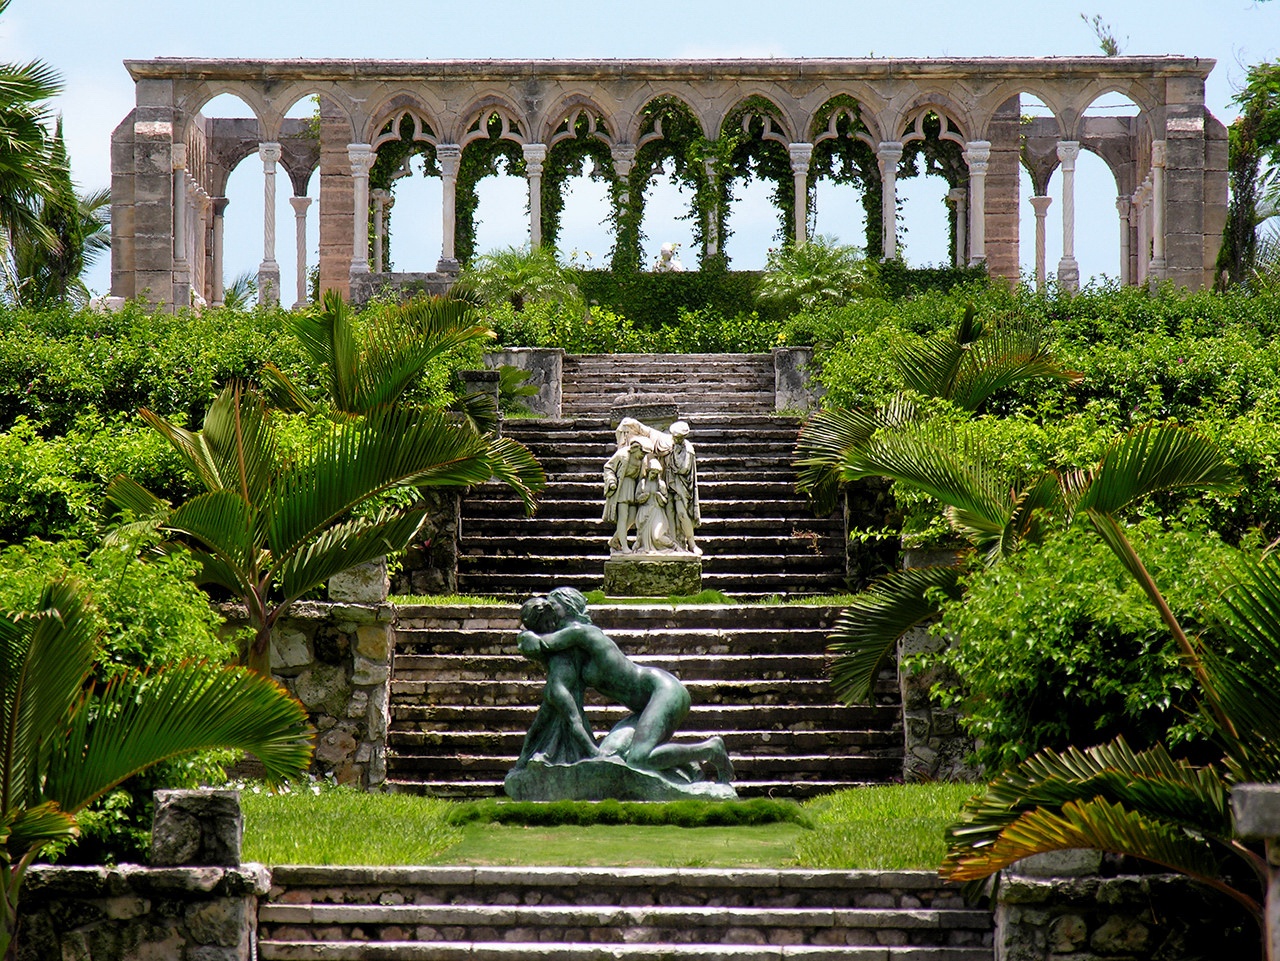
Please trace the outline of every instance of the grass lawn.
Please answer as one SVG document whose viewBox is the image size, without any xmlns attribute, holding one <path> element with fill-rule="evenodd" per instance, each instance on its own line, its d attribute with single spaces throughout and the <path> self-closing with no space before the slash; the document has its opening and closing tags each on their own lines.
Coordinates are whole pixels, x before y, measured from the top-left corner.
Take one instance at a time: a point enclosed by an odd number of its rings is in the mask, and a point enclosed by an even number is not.
<svg viewBox="0 0 1280 961">
<path fill-rule="evenodd" d="M 928 784 L 861 788 L 820 798 L 805 805 L 800 824 L 793 818 L 764 823 L 685 827 L 674 824 L 502 824 L 494 813 L 467 817 L 465 804 L 403 795 L 364 794 L 344 789 L 274 795 L 250 789 L 241 793 L 246 818 L 244 859 L 266 863 L 403 865 L 426 864 L 587 866 L 794 867 L 886 870 L 936 867 L 943 854 L 942 831 L 974 788 L 969 785 Z M 591 821 L 592 805 L 571 805 L 577 816 L 562 819 Z M 678 818 L 688 824 L 688 803 Z"/>
</svg>

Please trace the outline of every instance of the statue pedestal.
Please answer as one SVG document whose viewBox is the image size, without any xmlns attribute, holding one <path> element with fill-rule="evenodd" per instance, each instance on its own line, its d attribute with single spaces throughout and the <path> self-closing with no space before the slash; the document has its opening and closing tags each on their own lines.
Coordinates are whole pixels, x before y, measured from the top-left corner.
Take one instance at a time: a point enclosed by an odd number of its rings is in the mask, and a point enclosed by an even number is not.
<svg viewBox="0 0 1280 961">
<path fill-rule="evenodd" d="M 674 554 L 624 554 L 611 556 L 604 564 L 604 594 L 613 597 L 662 597 L 697 594 L 701 589 L 702 562 L 700 557 L 692 554 Z"/>
<path fill-rule="evenodd" d="M 670 801 L 694 798 L 713 800 L 737 799 L 736 791 L 731 784 L 709 781 L 682 782 L 662 777 L 657 772 L 640 770 L 630 767 L 618 756 L 608 756 L 584 760 L 571 764 L 551 764 L 534 757 L 525 767 L 510 771 L 504 781 L 505 792 L 511 798 L 521 801 L 583 800 L 596 801 L 611 799 L 626 801 Z"/>
</svg>

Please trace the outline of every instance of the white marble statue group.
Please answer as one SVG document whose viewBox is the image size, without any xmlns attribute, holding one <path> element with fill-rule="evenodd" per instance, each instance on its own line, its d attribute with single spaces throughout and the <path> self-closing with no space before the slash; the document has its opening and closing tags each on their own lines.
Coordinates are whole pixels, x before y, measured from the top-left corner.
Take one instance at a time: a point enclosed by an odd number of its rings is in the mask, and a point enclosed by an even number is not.
<svg viewBox="0 0 1280 961">
<path fill-rule="evenodd" d="M 676 420 L 665 433 L 628 417 L 621 420 L 616 430 L 617 447 L 603 468 L 605 503 L 603 520 L 615 522 L 615 531 L 609 543 L 611 554 L 702 553 L 695 542 L 694 531 L 701 521 L 695 452 L 688 438 L 689 424 Z"/>
</svg>

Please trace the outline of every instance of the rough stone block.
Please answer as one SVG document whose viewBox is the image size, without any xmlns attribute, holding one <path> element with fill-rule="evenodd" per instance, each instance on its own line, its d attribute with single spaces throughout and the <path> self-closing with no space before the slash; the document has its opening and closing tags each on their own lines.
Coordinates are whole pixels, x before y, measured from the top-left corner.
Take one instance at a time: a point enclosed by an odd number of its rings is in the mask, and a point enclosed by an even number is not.
<svg viewBox="0 0 1280 961">
<path fill-rule="evenodd" d="M 278 627 L 273 632 L 271 638 L 271 662 L 273 669 L 284 669 L 302 667 L 312 662 L 313 658 L 306 635 L 296 630 L 289 630 Z"/>
<path fill-rule="evenodd" d="M 329 582 L 328 591 L 330 600 L 349 603 L 379 603 L 386 600 L 389 592 L 389 583 L 385 558 L 376 560 L 353 568 L 332 577 Z"/>
<path fill-rule="evenodd" d="M 529 372 L 528 384 L 537 387 L 539 393 L 523 400 L 532 413 L 545 417 L 558 418 L 562 412 L 562 378 L 564 351 L 559 348 L 511 348 L 506 350 L 486 353 L 484 359 L 485 366 L 492 368 L 513 366 Z"/>
<path fill-rule="evenodd" d="M 356 650 L 361 656 L 373 661 L 380 661 L 384 662 L 389 658 L 391 649 L 391 631 L 389 625 L 375 624 L 357 626 L 356 633 Z"/>
<path fill-rule="evenodd" d="M 1242 838 L 1251 839 L 1280 838 L 1280 784 L 1238 784 L 1231 790 L 1231 804 L 1236 830 Z"/>
<path fill-rule="evenodd" d="M 702 564 L 699 557 L 688 555 L 651 555 L 631 556 L 623 555 L 609 558 L 604 564 L 604 590 L 607 596 L 662 597 L 697 594 L 701 589 Z"/>
<path fill-rule="evenodd" d="M 151 863 L 156 866 L 186 866 L 211 865 L 237 867 L 240 863 L 243 833 L 243 824 L 238 790 L 157 790 L 155 794 L 155 812 L 152 832 Z"/>
<path fill-rule="evenodd" d="M 1103 857 L 1100 851 L 1085 849 L 1072 849 L 1038 854 L 1018 861 L 1010 868 L 1010 872 L 1024 877 L 1041 878 L 1082 877 L 1097 874 Z"/>
<path fill-rule="evenodd" d="M 816 405 L 822 389 L 812 380 L 810 369 L 813 353 L 811 347 L 786 347 L 773 349 L 775 376 L 775 409 L 779 411 L 807 411 Z"/>
</svg>

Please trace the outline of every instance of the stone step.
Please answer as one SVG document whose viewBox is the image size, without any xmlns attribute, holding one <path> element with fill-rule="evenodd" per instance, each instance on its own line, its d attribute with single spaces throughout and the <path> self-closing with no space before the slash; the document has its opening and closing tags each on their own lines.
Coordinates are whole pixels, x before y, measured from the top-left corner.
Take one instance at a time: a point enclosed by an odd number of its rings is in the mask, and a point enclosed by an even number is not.
<svg viewBox="0 0 1280 961">
<path fill-rule="evenodd" d="M 735 779 L 733 787 L 740 798 L 768 797 L 806 800 L 840 791 L 885 784 L 884 777 L 870 780 L 845 779 L 804 781 Z M 438 781 L 388 778 L 385 789 L 393 792 L 462 800 L 504 796 L 503 780 L 442 780 Z"/>
<path fill-rule="evenodd" d="M 569 905 L 267 904 L 259 910 L 259 938 L 265 940 L 304 938 L 326 941 L 362 937 L 373 943 L 401 937 L 411 929 L 419 941 L 495 941 L 509 943 L 529 939 L 540 942 L 687 945 L 786 945 L 869 946 L 882 944 L 876 933 L 893 929 L 914 946 L 947 946 L 948 939 L 964 931 L 989 931 L 991 921 L 985 913 L 960 909 L 780 908 L 653 906 L 636 907 Z"/>
<path fill-rule="evenodd" d="M 672 739 L 678 743 L 696 742 L 714 736 L 721 736 L 730 752 L 736 754 L 750 753 L 754 756 L 801 753 L 875 754 L 901 750 L 901 738 L 889 730 L 824 730 L 789 732 L 761 730 L 745 730 L 725 731 L 684 729 Z M 518 756 L 526 733 L 520 730 L 451 730 L 433 731 L 405 730 L 393 726 L 387 742 L 401 757 L 416 753 L 437 755 L 478 753 L 475 747 L 482 746 L 491 753 Z"/>
<path fill-rule="evenodd" d="M 745 600 L 781 596 L 812 596 L 847 590 L 847 578 L 844 572 L 824 574 L 813 573 L 721 574 L 712 572 L 703 574 L 702 589 L 715 590 Z M 567 586 L 583 591 L 598 590 L 603 588 L 603 573 L 529 574 L 499 574 L 459 573 L 458 590 L 462 593 L 486 596 L 525 597 L 548 592 L 556 587 Z"/>
<path fill-rule="evenodd" d="M 767 501 L 699 498 L 703 526 L 723 521 L 734 522 L 753 518 L 752 530 L 767 532 L 771 524 L 778 526 L 815 519 L 812 509 L 798 494 L 785 497 L 780 496 Z M 571 518 L 602 523 L 603 503 L 601 498 L 566 499 L 555 497 L 541 498 L 532 519 L 540 526 L 544 521 Z M 473 521 L 491 517 L 520 518 L 529 516 L 517 497 L 496 492 L 494 497 L 471 497 L 464 502 L 462 520 L 463 528 Z M 829 523 L 838 523 L 833 517 Z"/>
<path fill-rule="evenodd" d="M 734 554 L 765 555 L 784 555 L 797 551 L 835 556 L 843 563 L 843 538 L 832 530 L 775 534 L 720 534 L 699 532 L 698 544 L 708 558 Z M 458 544 L 461 555 L 506 556 L 528 556 L 529 545 L 517 542 L 509 532 L 479 533 L 468 531 Z M 606 546 L 609 534 L 602 521 L 601 530 L 587 535 L 572 533 L 558 533 L 554 538 L 555 552 L 573 554 L 597 553 L 607 557 Z M 542 553 L 549 552 L 544 545 Z"/>
<path fill-rule="evenodd" d="M 528 942 L 461 942 L 385 941 L 372 943 L 362 939 L 351 941 L 260 941 L 259 956 L 264 961 L 465 961 L 634 961 L 650 961 L 655 958 L 673 961 L 817 961 L 993 961 L 992 948 L 924 947 L 858 947 L 707 945 L 673 944 L 611 944 Z"/>
<path fill-rule="evenodd" d="M 689 729 L 716 731 L 753 729 L 813 731 L 837 728 L 896 729 L 900 723 L 900 711 L 897 704 L 847 706 L 824 703 L 775 705 L 763 712 L 754 704 L 695 703 L 683 725 Z M 448 730 L 462 726 L 494 730 L 527 730 L 537 710 L 535 702 L 489 705 L 445 703 L 429 704 L 398 701 L 391 704 L 391 716 L 398 729 Z M 629 712 L 619 706 L 589 704 L 586 713 L 595 730 L 608 730 Z"/>
<path fill-rule="evenodd" d="M 844 779 L 866 782 L 883 781 L 902 774 L 902 756 L 887 751 L 884 755 L 736 755 L 731 757 L 734 767 L 734 781 L 768 780 L 795 783 Z M 470 755 L 449 754 L 433 755 L 388 751 L 386 760 L 388 777 L 424 780 L 501 780 L 517 762 L 517 754 L 502 755 L 489 753 Z"/>
<path fill-rule="evenodd" d="M 941 881 L 933 870 L 900 871 L 721 868 L 382 866 L 282 866 L 273 868 L 269 902 L 287 904 L 318 903 L 452 905 L 466 904 L 541 905 L 691 906 L 780 908 L 962 909 L 966 906 L 960 886 Z"/>
<path fill-rule="evenodd" d="M 651 603 L 647 604 L 595 604 L 589 606 L 588 613 L 593 622 L 605 629 L 635 633 L 661 628 L 671 630 L 695 630 L 712 629 L 730 632 L 744 631 L 748 634 L 761 630 L 785 628 L 829 628 L 841 614 L 843 608 L 829 604 L 680 604 Z M 403 605 L 396 608 L 397 625 L 403 629 L 502 629 L 518 625 L 519 604 L 453 604 L 449 605 Z"/>
<path fill-rule="evenodd" d="M 819 655 L 720 655 L 708 656 L 690 655 L 660 656 L 631 654 L 631 658 L 635 663 L 671 671 L 685 681 L 695 680 L 752 678 L 776 680 L 816 679 L 825 680 L 825 658 Z M 397 653 L 394 663 L 394 679 L 407 681 L 440 678 L 462 681 L 524 678 L 529 672 L 529 661 L 518 653 L 484 656 L 462 655 L 407 655 Z"/>
<path fill-rule="evenodd" d="M 586 555 L 561 555 L 554 550 L 558 543 L 551 538 L 546 538 L 536 546 L 547 553 L 516 555 L 482 555 L 464 551 L 459 556 L 459 575 L 481 572 L 487 575 L 531 574 L 547 568 L 553 573 L 591 573 L 602 578 L 605 561 L 610 557 L 605 549 Z M 742 577 L 754 574 L 766 575 L 810 573 L 843 575 L 843 555 L 832 553 L 762 553 L 725 555 L 703 554 L 702 565 L 704 587 L 708 576 Z"/>
<path fill-rule="evenodd" d="M 731 632 L 709 628 L 699 630 L 669 631 L 622 631 L 612 628 L 607 632 L 630 657 L 659 655 L 671 659 L 681 656 L 715 655 L 770 656 L 799 653 L 820 657 L 824 654 L 829 632 L 820 628 L 805 630 L 789 629 L 784 632 L 774 629 Z M 513 619 L 509 628 L 496 630 L 435 629 L 398 631 L 396 662 L 398 671 L 401 658 L 419 655 L 446 655 L 459 657 L 512 654 L 519 626 Z"/>
<path fill-rule="evenodd" d="M 757 679 L 743 680 L 686 680 L 684 684 L 695 705 L 720 704 L 746 705 L 807 704 L 824 704 L 831 700 L 830 683 L 823 679 L 768 680 Z M 489 705 L 493 706 L 540 703 L 545 678 L 539 677 L 522 680 L 492 680 L 470 681 L 461 685 L 451 680 L 424 681 L 393 679 L 391 683 L 392 699 L 421 698 L 433 705 L 451 704 Z M 588 695 L 588 703 L 601 703 L 592 695 Z"/>
</svg>

